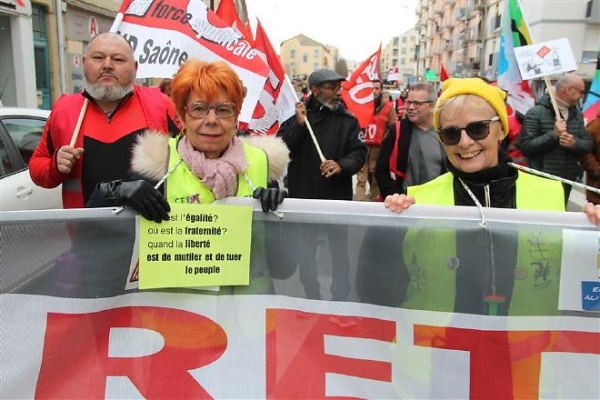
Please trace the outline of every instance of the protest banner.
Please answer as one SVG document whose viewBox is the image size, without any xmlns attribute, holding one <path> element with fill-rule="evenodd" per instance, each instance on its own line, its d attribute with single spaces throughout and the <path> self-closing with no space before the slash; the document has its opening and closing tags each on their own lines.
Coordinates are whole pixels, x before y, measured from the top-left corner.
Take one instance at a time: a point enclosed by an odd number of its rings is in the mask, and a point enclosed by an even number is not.
<svg viewBox="0 0 600 400">
<path fill-rule="evenodd" d="M 282 221 L 263 211 L 254 199 L 231 198 L 221 203 L 238 206 L 254 205 L 253 240 L 264 238 L 266 251 L 280 260 L 295 260 L 303 254 L 292 250 L 292 242 L 283 232 L 296 226 L 300 232 L 327 224 L 344 224 L 348 226 L 351 293 L 345 301 L 330 301 L 330 286 L 343 277 L 332 274 L 326 241 L 320 246 L 316 269 L 321 286 L 321 300 L 306 300 L 299 269 L 272 281 L 272 287 L 252 294 L 239 294 L 227 286 L 213 292 L 180 289 L 122 290 L 133 248 L 136 215 L 128 209 L 116 217 L 110 209 L 58 210 L 52 212 L 0 213 L 3 278 L 0 282 L 1 327 L 0 388 L 2 398 L 327 398 L 600 398 L 600 313 L 585 304 L 598 294 L 598 229 L 581 213 L 486 209 L 486 227 L 481 226 L 477 208 L 416 206 L 398 215 L 375 203 L 288 199 L 280 206 L 286 217 Z M 403 260 L 412 260 L 412 247 L 403 239 L 409 230 L 417 240 L 433 237 L 452 239 L 448 234 L 492 242 L 503 259 L 494 259 L 487 249 L 469 245 L 467 254 L 446 258 L 446 239 L 426 254 L 449 261 L 436 265 L 407 282 L 407 293 L 424 293 L 427 306 L 409 307 L 401 292 L 406 276 L 402 274 Z M 485 300 L 478 295 L 493 281 L 509 306 L 502 315 L 489 315 L 484 311 L 455 311 L 478 303 L 485 311 Z M 518 235 L 528 238 L 513 271 L 487 274 L 506 260 Z M 253 254 L 252 266 L 268 266 L 260 274 L 252 268 L 250 285 L 281 268 L 279 262 L 269 262 L 260 254 Z M 451 274 L 446 290 L 433 291 L 440 276 Z M 68 225 L 77 228 L 72 236 L 63 233 Z M 420 262 L 406 264 L 413 275 Z M 64 249 L 70 249 L 71 258 L 60 258 Z M 582 289 L 590 286 L 587 300 Z M 278 235 L 262 236 L 275 230 Z M 560 254 L 558 261 L 549 255 Z"/>
<path fill-rule="evenodd" d="M 196 58 L 206 61 L 227 61 L 239 76 L 247 90 L 240 116 L 241 121 L 249 122 L 269 72 L 269 68 L 249 42 L 219 17 L 200 0 L 124 0 L 111 29 L 125 37 L 132 47 L 138 66 L 136 78 L 159 77 L 171 78 L 175 74 L 182 63 L 189 58 Z"/>
<path fill-rule="evenodd" d="M 553 74 L 564 73 L 573 71 L 577 69 L 577 65 L 571 47 L 567 38 L 538 43 L 527 46 L 518 47 L 514 49 L 515 54 L 521 75 L 523 79 L 528 80 Z"/>
<path fill-rule="evenodd" d="M 551 86 L 549 76 L 552 74 L 570 72 L 577 69 L 577 65 L 567 38 L 524 46 L 514 49 L 516 59 L 523 79 L 527 80 L 539 77 L 543 77 L 549 94 L 555 115 L 560 115 L 554 90 Z"/>
</svg>

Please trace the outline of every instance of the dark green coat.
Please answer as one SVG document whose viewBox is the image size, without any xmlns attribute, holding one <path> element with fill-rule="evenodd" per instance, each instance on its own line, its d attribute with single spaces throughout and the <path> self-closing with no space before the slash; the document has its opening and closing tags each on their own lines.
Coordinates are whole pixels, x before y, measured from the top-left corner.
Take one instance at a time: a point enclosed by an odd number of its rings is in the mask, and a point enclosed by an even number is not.
<svg viewBox="0 0 600 400">
<path fill-rule="evenodd" d="M 548 94 L 545 94 L 536 105 L 527 112 L 519 135 L 518 143 L 523 154 L 529 159 L 529 167 L 568 179 L 573 180 L 580 174 L 581 169 L 576 158 L 591 151 L 592 147 L 591 139 L 585 129 L 581 111 L 575 106 L 569 108 L 569 116 L 567 122 L 567 131 L 575 137 L 576 142 L 574 148 L 567 148 L 560 145 L 559 140 L 553 132 L 556 117 Z"/>
</svg>

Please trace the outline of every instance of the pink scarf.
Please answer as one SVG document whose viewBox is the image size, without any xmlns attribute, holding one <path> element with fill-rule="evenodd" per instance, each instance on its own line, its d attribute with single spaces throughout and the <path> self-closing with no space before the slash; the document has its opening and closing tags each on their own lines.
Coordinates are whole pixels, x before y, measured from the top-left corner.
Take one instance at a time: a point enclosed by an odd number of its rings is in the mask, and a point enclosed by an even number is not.
<svg viewBox="0 0 600 400">
<path fill-rule="evenodd" d="M 247 162 L 243 148 L 243 144 L 237 137 L 233 137 L 228 147 L 221 157 L 216 159 L 210 159 L 206 158 L 205 154 L 196 150 L 188 139 L 184 136 L 180 141 L 178 145 L 178 152 L 182 159 L 194 175 L 198 176 L 211 190 L 216 200 L 235 195 L 237 186 L 237 175 L 245 171 L 247 167 Z"/>
</svg>

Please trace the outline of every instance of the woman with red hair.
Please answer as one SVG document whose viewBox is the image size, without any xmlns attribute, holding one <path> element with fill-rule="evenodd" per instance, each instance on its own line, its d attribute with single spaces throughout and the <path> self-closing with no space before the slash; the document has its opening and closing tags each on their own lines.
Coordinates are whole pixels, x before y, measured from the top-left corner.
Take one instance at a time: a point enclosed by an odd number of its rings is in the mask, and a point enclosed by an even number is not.
<svg viewBox="0 0 600 400">
<path fill-rule="evenodd" d="M 263 211 L 274 210 L 283 200 L 285 192 L 275 188 L 267 188 L 268 182 L 281 178 L 289 160 L 289 152 L 282 140 L 273 136 L 249 138 L 243 141 L 238 138 L 237 124 L 245 93 L 245 88 L 234 70 L 225 62 L 205 62 L 195 59 L 189 59 L 182 65 L 171 83 L 171 97 L 184 127 L 178 137 L 173 138 L 154 132 L 148 132 L 139 137 L 133 149 L 131 168 L 136 178 L 142 178 L 129 182 L 113 182 L 103 183 L 98 186 L 95 194 L 100 196 L 112 206 L 123 205 L 134 208 L 144 217 L 155 221 L 168 220 L 169 203 L 211 203 L 216 200 L 231 196 L 256 198 L 260 200 Z M 166 182 L 162 190 L 155 189 L 154 184 L 160 181 Z"/>
</svg>

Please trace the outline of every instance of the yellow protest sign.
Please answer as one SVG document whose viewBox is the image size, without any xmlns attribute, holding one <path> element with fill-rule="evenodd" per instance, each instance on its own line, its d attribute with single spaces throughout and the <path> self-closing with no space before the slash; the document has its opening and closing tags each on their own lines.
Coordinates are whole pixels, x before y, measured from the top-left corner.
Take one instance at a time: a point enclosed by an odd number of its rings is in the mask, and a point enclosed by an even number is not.
<svg viewBox="0 0 600 400">
<path fill-rule="evenodd" d="M 177 204 L 171 204 L 170 220 L 159 224 L 140 217 L 139 272 L 139 289 L 175 287 L 193 287 L 243 285 L 249 285 L 250 257 L 252 226 L 252 206 Z"/>
</svg>

